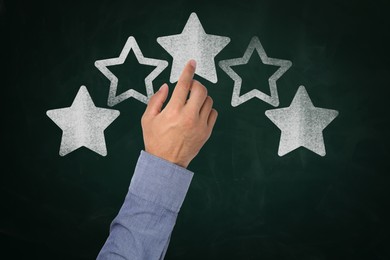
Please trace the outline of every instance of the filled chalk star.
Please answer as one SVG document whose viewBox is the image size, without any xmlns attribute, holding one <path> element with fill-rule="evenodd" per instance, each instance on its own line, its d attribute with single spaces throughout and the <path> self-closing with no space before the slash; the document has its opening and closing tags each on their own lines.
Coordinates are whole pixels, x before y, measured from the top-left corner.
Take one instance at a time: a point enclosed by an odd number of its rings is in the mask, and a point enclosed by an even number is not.
<svg viewBox="0 0 390 260">
<path fill-rule="evenodd" d="M 272 109 L 265 112 L 265 115 L 281 130 L 281 134 L 278 153 L 279 156 L 283 156 L 288 153 L 300 147 L 304 147 L 321 156 L 326 156 L 325 145 L 323 135 L 323 130 L 338 116 L 339 112 L 336 110 L 314 107 L 310 98 L 304 86 L 300 86 L 290 106 L 285 108 Z"/>
<path fill-rule="evenodd" d="M 49 118 L 63 131 L 62 136 L 59 154 L 60 156 L 64 156 L 77 149 L 83 146 L 103 156 L 107 156 L 107 152 L 104 134 L 105 129 L 119 116 L 120 112 L 116 110 L 96 107 L 93 102 L 85 86 L 81 86 L 71 106 L 64 108 L 49 110 L 46 113 Z"/>
<path fill-rule="evenodd" d="M 192 59 L 196 61 L 197 65 L 195 73 L 196 74 L 213 83 L 218 81 L 215 63 L 214 59 L 217 54 L 222 51 L 230 41 L 229 37 L 207 34 L 206 33 L 196 13 L 191 13 L 191 14 L 181 34 L 159 37 L 158 36 L 157 41 L 173 58 L 172 67 L 170 77 L 170 82 L 174 83 L 178 80 L 182 70 L 187 62 Z"/>
</svg>

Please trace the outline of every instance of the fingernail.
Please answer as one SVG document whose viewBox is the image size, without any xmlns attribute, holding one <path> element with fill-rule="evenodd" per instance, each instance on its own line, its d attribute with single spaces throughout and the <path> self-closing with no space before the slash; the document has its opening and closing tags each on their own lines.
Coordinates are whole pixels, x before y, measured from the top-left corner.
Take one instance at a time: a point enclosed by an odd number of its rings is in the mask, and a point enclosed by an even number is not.
<svg viewBox="0 0 390 260">
<path fill-rule="evenodd" d="M 194 68 L 196 68 L 196 61 L 192 59 L 191 59 L 189 63 L 190 63 L 190 65 Z"/>
</svg>

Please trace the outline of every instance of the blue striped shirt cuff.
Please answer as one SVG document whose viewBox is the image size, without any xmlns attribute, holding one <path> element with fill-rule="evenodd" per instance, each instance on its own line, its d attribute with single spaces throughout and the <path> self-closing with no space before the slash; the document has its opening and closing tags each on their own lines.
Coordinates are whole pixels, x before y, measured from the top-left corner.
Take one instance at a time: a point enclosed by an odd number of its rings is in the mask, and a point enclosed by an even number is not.
<svg viewBox="0 0 390 260">
<path fill-rule="evenodd" d="M 142 150 L 136 166 L 135 172 L 129 187 L 129 192 L 139 197 L 162 206 L 174 212 L 178 213 L 184 200 L 194 173 L 182 167 L 143 151 Z"/>
</svg>

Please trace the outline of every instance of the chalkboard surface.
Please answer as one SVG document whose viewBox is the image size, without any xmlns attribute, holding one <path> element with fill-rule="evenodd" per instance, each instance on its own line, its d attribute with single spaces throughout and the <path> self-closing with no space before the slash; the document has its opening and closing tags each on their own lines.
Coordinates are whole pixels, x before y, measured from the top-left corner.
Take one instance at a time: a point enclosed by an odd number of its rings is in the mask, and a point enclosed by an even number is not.
<svg viewBox="0 0 390 260">
<path fill-rule="evenodd" d="M 153 80 L 154 90 L 169 80 L 173 57 L 156 41 L 158 37 L 181 33 L 192 12 L 196 13 L 206 33 L 228 37 L 232 40 L 215 58 L 218 83 L 196 76 L 208 89 L 219 115 L 213 134 L 189 167 L 195 174 L 172 236 L 166 259 L 389 259 L 389 222 L 390 179 L 388 167 L 389 153 L 389 75 L 389 1 L 154 1 L 33 1 L 11 0 L 0 1 L 1 91 L 2 122 L 1 126 L 0 221 L 0 259 L 95 259 L 107 236 L 109 225 L 122 204 L 140 151 L 144 148 L 140 120 L 146 105 L 132 97 L 111 108 L 120 111 L 120 115 L 105 131 L 107 156 L 102 156 L 86 148 L 81 148 L 64 156 L 59 155 L 62 131 L 46 115 L 46 110 L 70 107 L 81 85 L 85 85 L 96 107 L 110 108 L 107 104 L 110 82 L 95 66 L 95 61 L 119 56 L 128 38 L 133 35 L 145 57 L 168 61 L 169 66 Z M 253 36 L 258 37 L 268 57 L 292 61 L 292 65 L 277 81 L 280 105 L 275 107 L 255 97 L 234 108 L 231 103 L 234 80 L 219 67 L 220 60 L 242 58 Z M 340 113 L 323 131 L 326 155 L 322 156 L 302 147 L 279 157 L 278 152 L 281 130 L 265 116 L 265 111 L 289 106 L 301 84 L 305 88 L 314 106 L 336 110 Z M 242 79 L 241 93 L 246 93 L 255 88 L 269 95 L 268 79 L 279 67 L 264 64 L 256 53 L 246 64 L 232 67 Z M 132 88 L 146 95 L 144 80 L 155 67 L 139 64 L 134 54 L 130 52 L 124 64 L 109 67 L 118 79 L 118 94 Z M 169 83 L 171 91 L 175 84 Z"/>
</svg>

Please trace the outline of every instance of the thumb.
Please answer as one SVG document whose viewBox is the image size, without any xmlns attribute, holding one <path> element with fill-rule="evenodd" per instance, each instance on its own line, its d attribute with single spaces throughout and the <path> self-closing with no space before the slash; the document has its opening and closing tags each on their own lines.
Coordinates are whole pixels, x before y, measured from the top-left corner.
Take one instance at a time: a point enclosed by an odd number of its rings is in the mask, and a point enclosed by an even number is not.
<svg viewBox="0 0 390 260">
<path fill-rule="evenodd" d="M 145 113 L 145 114 L 156 115 L 161 112 L 162 107 L 164 102 L 166 101 L 168 94 L 168 86 L 165 82 L 160 88 L 150 99 L 147 106 Z"/>
</svg>

